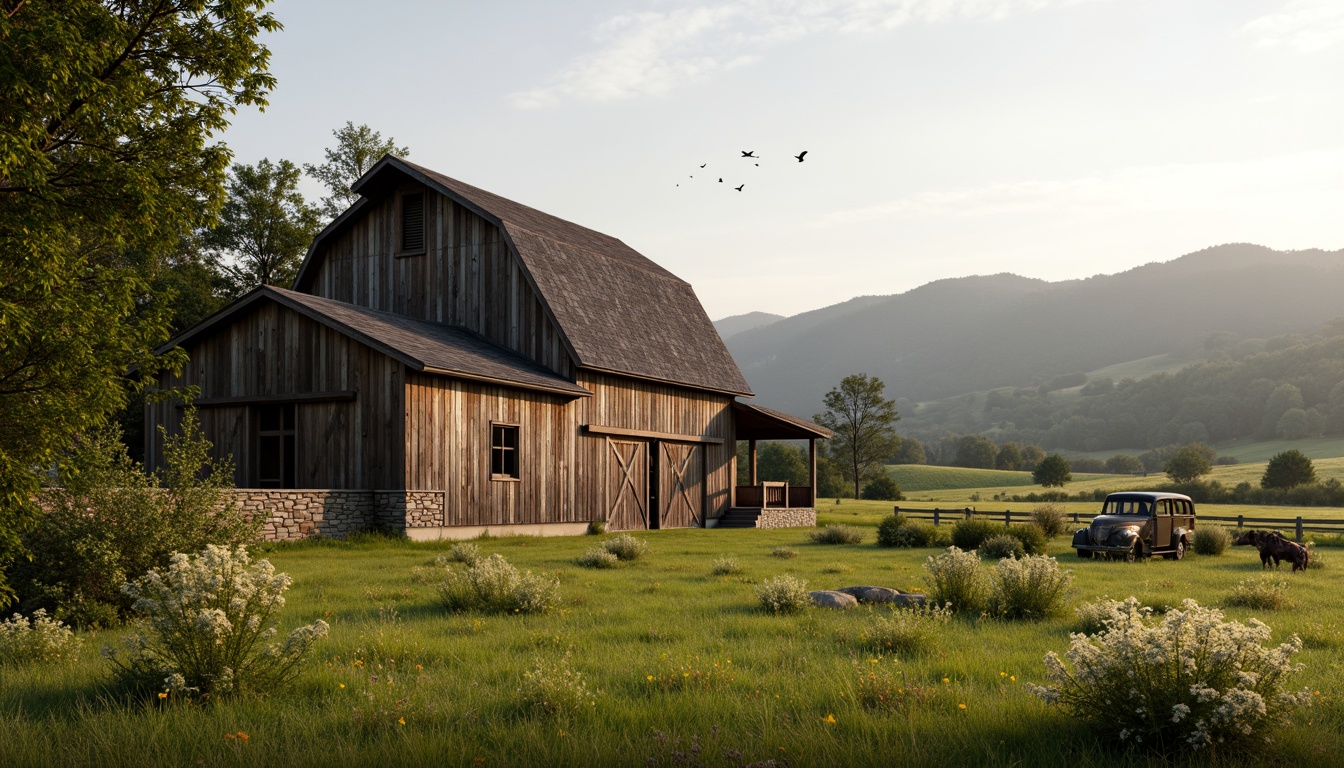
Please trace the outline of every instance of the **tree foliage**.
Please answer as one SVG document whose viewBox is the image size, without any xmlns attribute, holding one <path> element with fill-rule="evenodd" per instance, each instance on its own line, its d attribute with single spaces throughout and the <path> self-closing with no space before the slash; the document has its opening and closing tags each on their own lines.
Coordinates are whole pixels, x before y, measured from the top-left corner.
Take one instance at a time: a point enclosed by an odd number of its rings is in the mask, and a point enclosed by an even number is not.
<svg viewBox="0 0 1344 768">
<path fill-rule="evenodd" d="M 1138 474 L 1144 471 L 1144 465 L 1137 457 L 1126 454 L 1117 454 L 1106 460 L 1106 467 L 1107 471 L 1113 474 Z"/>
<path fill-rule="evenodd" d="M 262 104 L 275 79 L 265 70 L 270 52 L 256 40 L 260 33 L 280 28 L 261 0 L 183 0 L 143 4 L 126 0 L 8 0 L 0 4 L 0 201 L 0 249 L 7 263 L 0 275 L 0 569 L 17 554 L 17 531 L 32 517 L 31 499 L 38 482 L 34 469 L 49 467 L 62 447 L 120 405 L 126 395 L 119 376 L 130 364 L 152 365 L 149 350 L 166 337 L 166 311 L 142 312 L 149 276 L 184 234 L 207 223 L 218 207 L 229 152 L 211 139 L 240 105 Z M 0 602 L 7 592 L 0 577 Z"/>
<path fill-rule="evenodd" d="M 298 167 L 286 159 L 273 163 L 267 158 L 254 165 L 236 164 L 231 169 L 227 200 L 223 205 L 219 222 L 205 233 L 205 244 L 215 252 L 227 283 L 227 294 L 234 299 L 261 285 L 279 285 L 287 287 L 294 282 L 303 254 L 321 226 L 317 209 L 307 204 L 298 189 L 300 174 Z"/>
<path fill-rule="evenodd" d="M 385 155 L 390 154 L 399 157 L 409 156 L 409 148 L 396 146 L 393 136 L 384 140 L 380 133 L 363 124 L 357 126 L 348 121 L 344 127 L 333 131 L 337 146 L 325 150 L 326 162 L 319 164 L 304 164 L 304 171 L 327 187 L 329 194 L 322 199 L 321 215 L 332 220 L 359 199 L 359 195 L 351 191 L 350 186 Z"/>
<path fill-rule="evenodd" d="M 1291 449 L 1279 453 L 1272 457 L 1260 482 L 1261 488 L 1272 489 L 1287 489 L 1316 482 L 1314 465 L 1310 458 L 1298 449 Z"/>
<path fill-rule="evenodd" d="M 961 438 L 958 444 L 954 465 L 962 467 L 990 469 L 995 468 L 999 448 L 991 439 L 982 435 L 966 435 Z"/>
<path fill-rule="evenodd" d="M 1213 468 L 1207 451 L 1203 449 L 1208 447 L 1198 444 L 1192 444 L 1183 448 L 1170 458 L 1162 469 L 1174 483 L 1187 483 L 1211 472 Z"/>
<path fill-rule="evenodd" d="M 855 499 L 859 496 L 862 481 L 882 465 L 894 453 L 898 440 L 894 431 L 894 424 L 899 418 L 894 402 L 883 397 L 885 386 L 880 379 L 863 374 L 854 374 L 844 378 L 839 386 L 829 391 L 824 398 L 826 412 L 815 416 L 813 420 L 835 432 L 829 446 L 832 457 L 843 463 L 853 486 Z"/>
<path fill-rule="evenodd" d="M 1033 473 L 1033 478 L 1035 482 L 1045 487 L 1062 487 L 1072 480 L 1071 467 L 1068 461 L 1059 454 L 1055 453 L 1046 456 L 1038 463 Z"/>
</svg>

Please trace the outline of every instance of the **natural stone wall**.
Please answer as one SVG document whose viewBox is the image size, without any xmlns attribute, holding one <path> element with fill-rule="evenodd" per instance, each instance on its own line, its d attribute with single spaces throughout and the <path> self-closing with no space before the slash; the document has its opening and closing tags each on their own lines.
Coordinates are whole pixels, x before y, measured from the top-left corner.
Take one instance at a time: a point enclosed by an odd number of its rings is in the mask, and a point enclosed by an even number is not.
<svg viewBox="0 0 1344 768">
<path fill-rule="evenodd" d="M 787 509 L 762 509 L 756 525 L 757 529 L 789 528 L 796 527 L 816 527 L 816 512 L 814 508 L 789 508 Z"/>
<path fill-rule="evenodd" d="M 395 529 L 430 527 L 444 526 L 445 510 L 445 491 L 373 491 L 373 495 L 379 521 L 382 525 Z"/>
<path fill-rule="evenodd" d="M 372 493 L 358 490 L 286 489 L 282 490 L 236 489 L 234 494 L 239 506 L 250 519 L 263 518 L 262 538 L 274 541 L 296 540 L 319 535 L 339 538 L 358 530 L 370 527 L 374 517 L 374 502 Z"/>
</svg>

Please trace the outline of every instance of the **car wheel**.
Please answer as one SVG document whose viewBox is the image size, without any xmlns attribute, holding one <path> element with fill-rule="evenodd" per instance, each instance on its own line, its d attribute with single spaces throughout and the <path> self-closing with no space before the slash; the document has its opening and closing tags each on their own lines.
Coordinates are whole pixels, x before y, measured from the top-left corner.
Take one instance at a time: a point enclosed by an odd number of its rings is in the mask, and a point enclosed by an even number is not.
<svg viewBox="0 0 1344 768">
<path fill-rule="evenodd" d="M 1076 550 L 1077 556 L 1081 559 L 1092 559 L 1093 555 L 1093 552 L 1089 550 L 1083 550 L 1079 549 L 1081 550 Z"/>
<path fill-rule="evenodd" d="M 1125 552 L 1124 559 L 1128 562 L 1136 562 L 1142 558 L 1142 554 L 1141 543 L 1135 542 L 1130 549 Z"/>
<path fill-rule="evenodd" d="M 1176 549 L 1173 555 L 1173 560 L 1182 560 L 1186 553 L 1186 542 L 1184 538 L 1178 540 Z"/>
</svg>

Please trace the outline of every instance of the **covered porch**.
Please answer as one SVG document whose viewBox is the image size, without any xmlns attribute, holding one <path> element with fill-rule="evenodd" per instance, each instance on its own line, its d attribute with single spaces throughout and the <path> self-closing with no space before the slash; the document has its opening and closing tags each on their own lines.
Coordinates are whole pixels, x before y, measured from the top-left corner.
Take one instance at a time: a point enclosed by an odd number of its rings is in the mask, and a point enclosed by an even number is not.
<svg viewBox="0 0 1344 768">
<path fill-rule="evenodd" d="M 727 527 L 777 527 L 761 523 L 765 512 L 769 512 L 768 518 L 789 521 L 795 525 L 805 516 L 815 522 L 815 493 L 817 473 L 817 440 L 830 438 L 833 434 L 826 428 L 806 420 L 753 404 L 733 402 L 733 410 L 736 440 L 747 442 L 748 484 L 734 486 L 732 508 L 721 524 Z M 762 440 L 806 440 L 808 444 L 808 485 L 794 485 L 780 481 L 760 481 L 757 469 L 758 443 Z"/>
</svg>

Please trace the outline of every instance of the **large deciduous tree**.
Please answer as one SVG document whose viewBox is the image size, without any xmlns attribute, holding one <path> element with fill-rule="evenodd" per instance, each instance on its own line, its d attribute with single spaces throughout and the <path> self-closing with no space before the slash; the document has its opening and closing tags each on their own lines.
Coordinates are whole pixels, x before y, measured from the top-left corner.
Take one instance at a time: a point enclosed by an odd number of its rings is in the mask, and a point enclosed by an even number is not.
<svg viewBox="0 0 1344 768">
<path fill-rule="evenodd" d="M 332 132 L 337 141 L 336 146 L 325 150 L 326 162 L 319 164 L 304 164 L 304 171 L 327 187 L 330 194 L 322 199 L 321 214 L 328 219 L 333 219 L 359 199 L 359 195 L 351 191 L 350 186 L 386 154 L 402 157 L 409 155 L 408 147 L 398 147 L 393 136 L 384 140 L 380 133 L 363 124 L 358 126 L 348 121 L 344 127 Z"/>
<path fill-rule="evenodd" d="M 1316 480 L 1314 465 L 1311 459 L 1298 449 L 1291 449 L 1280 453 L 1272 457 L 1260 482 L 1261 488 L 1272 489 L 1287 489 L 1312 483 Z"/>
<path fill-rule="evenodd" d="M 206 232 L 204 242 L 215 254 L 228 285 L 228 295 L 234 299 L 261 285 L 281 285 L 287 287 L 294 281 L 303 255 L 320 226 L 320 215 L 317 209 L 307 204 L 298 189 L 300 174 L 298 167 L 286 159 L 273 163 L 267 158 L 254 165 L 236 164 L 232 167 L 228 187 L 228 198 L 223 206 L 218 223 Z"/>
<path fill-rule="evenodd" d="M 863 374 L 854 374 L 844 378 L 839 386 L 827 393 L 824 400 L 827 411 L 814 417 L 816 421 L 835 432 L 830 444 L 831 456 L 842 463 L 853 485 L 855 499 L 859 497 L 861 484 L 866 477 L 882 466 L 898 447 L 894 426 L 899 417 L 893 400 L 888 400 L 883 396 L 885 385 L 880 379 Z"/>
<path fill-rule="evenodd" d="M 1071 467 L 1068 461 L 1058 453 L 1054 453 L 1042 458 L 1033 471 L 1033 480 L 1044 487 L 1062 487 L 1072 480 Z"/>
<path fill-rule="evenodd" d="M 1181 449 L 1165 463 L 1163 470 L 1174 483 L 1184 483 L 1191 482 L 1213 470 L 1207 451 L 1200 444 L 1191 444 Z"/>
<path fill-rule="evenodd" d="M 261 105 L 275 81 L 266 69 L 269 52 L 256 38 L 281 26 L 264 9 L 268 0 L 0 0 L 0 281 L 0 572 L 16 553 L 19 529 L 32 514 L 31 500 L 41 475 L 73 436 L 105 418 L 127 395 L 120 376 L 132 364 L 151 365 L 150 349 L 166 337 L 168 311 L 145 311 L 149 282 L 162 256 L 173 251 L 183 235 L 208 223 L 221 199 L 229 151 L 211 140 L 240 105 Z M 0 574 L 0 603 L 9 593 Z"/>
</svg>

